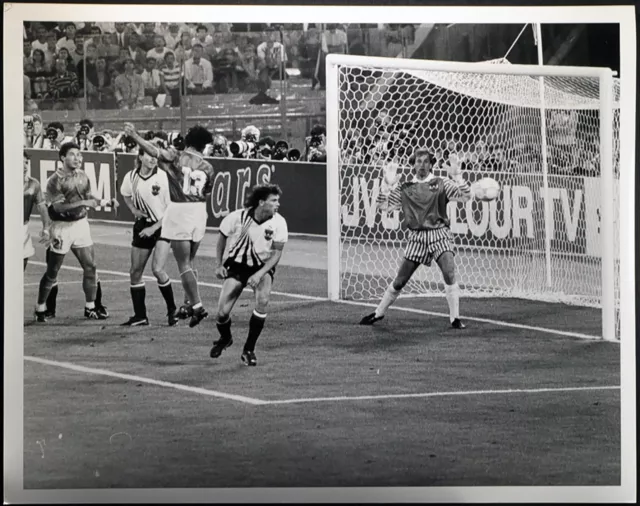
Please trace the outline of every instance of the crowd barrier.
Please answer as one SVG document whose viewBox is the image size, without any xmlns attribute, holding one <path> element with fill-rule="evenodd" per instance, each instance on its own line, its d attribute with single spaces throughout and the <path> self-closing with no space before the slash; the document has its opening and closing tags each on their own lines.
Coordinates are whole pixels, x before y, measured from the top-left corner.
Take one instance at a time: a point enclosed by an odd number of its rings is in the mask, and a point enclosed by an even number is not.
<svg viewBox="0 0 640 506">
<path fill-rule="evenodd" d="M 286 217 L 290 233 L 325 236 L 327 232 L 326 201 L 326 165 L 321 163 L 290 162 L 209 158 L 215 170 L 213 190 L 207 202 L 208 226 L 218 227 L 222 219 L 231 212 L 242 207 L 247 191 L 257 183 L 271 182 L 279 185 L 283 192 L 280 213 Z M 134 221 L 119 191 L 123 178 L 135 165 L 136 155 L 90 152 L 83 152 L 84 169 L 88 176 L 94 191 L 100 199 L 118 198 L 120 205 L 117 211 L 109 207 L 103 207 L 90 211 L 90 218 L 112 221 Z M 47 150 L 27 150 L 31 158 L 31 173 L 44 187 L 48 178 L 55 170 L 58 163 L 58 152 Z"/>
</svg>

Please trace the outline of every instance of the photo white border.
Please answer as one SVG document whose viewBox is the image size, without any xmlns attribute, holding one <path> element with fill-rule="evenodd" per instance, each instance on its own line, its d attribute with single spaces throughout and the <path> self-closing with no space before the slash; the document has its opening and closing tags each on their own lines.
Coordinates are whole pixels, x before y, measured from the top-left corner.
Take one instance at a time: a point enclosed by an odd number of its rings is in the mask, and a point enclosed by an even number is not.
<svg viewBox="0 0 640 506">
<path fill-rule="evenodd" d="M 4 4 L 4 131 L 5 301 L 5 347 L 4 400 L 5 426 L 4 437 L 5 503 L 95 503 L 144 502 L 148 503 L 189 502 L 538 502 L 553 500 L 559 502 L 636 502 L 636 476 L 635 301 L 635 186 L 636 40 L 635 11 L 633 6 L 575 7 L 402 7 L 257 6 L 147 5 L 15 4 Z M 23 101 L 21 79 L 9 77 L 23 74 L 19 46 L 23 34 L 22 21 L 61 21 L 101 20 L 120 21 L 192 22 L 196 20 L 253 23 L 275 22 L 412 23 L 422 20 L 432 23 L 508 24 L 527 23 L 620 23 L 620 29 L 621 117 L 621 273 L 621 308 L 622 338 L 620 346 L 621 360 L 622 467 L 620 487 L 521 487 L 341 488 L 169 489 L 23 490 L 23 296 L 23 277 L 17 245 L 23 236 L 19 210 L 22 201 L 12 188 L 18 188 L 21 162 L 16 147 L 22 144 Z"/>
</svg>

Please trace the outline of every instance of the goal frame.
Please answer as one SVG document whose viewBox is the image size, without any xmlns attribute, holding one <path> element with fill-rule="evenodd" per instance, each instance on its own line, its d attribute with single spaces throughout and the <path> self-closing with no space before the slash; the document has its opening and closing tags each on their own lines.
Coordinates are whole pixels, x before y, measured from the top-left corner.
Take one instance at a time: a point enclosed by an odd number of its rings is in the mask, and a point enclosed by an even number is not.
<svg viewBox="0 0 640 506">
<path fill-rule="evenodd" d="M 339 79 L 338 69 L 343 66 L 373 67 L 392 70 L 438 71 L 447 72 L 466 72 L 507 75 L 524 75 L 532 77 L 580 77 L 597 78 L 599 82 L 599 111 L 601 202 L 602 223 L 610 225 L 601 227 L 601 263 L 602 339 L 616 342 L 615 283 L 614 202 L 613 133 L 613 106 L 614 102 L 613 87 L 614 72 L 610 68 L 565 66 L 475 63 L 360 56 L 337 54 L 329 54 L 326 60 L 327 194 L 328 295 L 329 300 L 340 301 L 341 233 L 341 205 L 339 151 Z M 549 217 L 548 206 L 545 204 L 545 227 L 548 231 Z M 548 194 L 544 201 L 549 201 Z"/>
</svg>

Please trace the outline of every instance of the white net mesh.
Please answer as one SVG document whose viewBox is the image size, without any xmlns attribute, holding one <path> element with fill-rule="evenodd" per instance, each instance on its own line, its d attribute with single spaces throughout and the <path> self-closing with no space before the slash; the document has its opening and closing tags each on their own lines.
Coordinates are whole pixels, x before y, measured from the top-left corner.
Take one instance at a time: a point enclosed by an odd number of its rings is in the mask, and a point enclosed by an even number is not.
<svg viewBox="0 0 640 506">
<path fill-rule="evenodd" d="M 412 175 L 408 160 L 412 150 L 422 146 L 434 151 L 438 160 L 434 173 L 443 176 L 442 163 L 454 151 L 463 159 L 464 176 L 471 182 L 488 175 L 502 184 L 501 196 L 494 202 L 449 203 L 450 226 L 455 239 L 458 280 L 464 296 L 517 297 L 599 307 L 602 293 L 600 242 L 599 82 L 597 78 L 573 77 L 544 77 L 542 89 L 537 77 L 466 72 L 412 71 L 356 66 L 338 67 L 339 113 L 339 162 L 341 203 L 340 266 L 341 299 L 378 300 L 396 273 L 407 233 L 403 228 L 401 212 L 385 213 L 375 206 L 382 176 L 381 165 L 392 160 L 399 163 L 403 181 Z M 426 296 L 444 293 L 441 271 L 434 267 L 419 269 L 403 291 L 404 296 Z M 548 228 L 551 239 L 550 255 L 546 255 L 542 141 L 542 110 L 545 115 L 548 179 L 552 216 Z M 619 83 L 615 80 L 614 137 L 618 139 Z M 615 211 L 616 260 L 618 256 L 619 227 L 617 201 Z M 614 142 L 616 193 L 618 184 L 618 142 Z M 619 267 L 616 261 L 616 301 L 619 301 Z"/>
</svg>

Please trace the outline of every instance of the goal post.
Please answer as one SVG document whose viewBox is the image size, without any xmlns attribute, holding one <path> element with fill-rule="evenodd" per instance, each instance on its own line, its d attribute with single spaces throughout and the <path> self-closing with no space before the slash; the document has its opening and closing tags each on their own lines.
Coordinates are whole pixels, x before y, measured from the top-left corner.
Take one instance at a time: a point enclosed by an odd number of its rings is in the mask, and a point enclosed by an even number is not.
<svg viewBox="0 0 640 506">
<path fill-rule="evenodd" d="M 488 175 L 502 183 L 501 196 L 493 203 L 448 204 L 456 250 L 458 275 L 463 297 L 510 297 L 596 307 L 602 310 L 602 339 L 619 340 L 619 204 L 618 195 L 619 83 L 608 68 L 449 62 L 330 54 L 327 58 L 327 199 L 328 297 L 332 300 L 379 300 L 394 275 L 402 255 L 406 235 L 399 212 L 392 214 L 376 209 L 375 200 L 379 192 L 382 166 L 391 159 L 400 165 L 399 173 L 406 179 L 412 173 L 407 159 L 412 150 L 423 146 L 437 153 L 436 175 L 443 175 L 442 162 L 452 149 L 463 158 L 465 175 L 470 182 Z M 444 293 L 439 273 L 432 267 L 410 282 L 403 292 L 404 296 L 430 296 Z M 486 164 L 487 150 L 495 163 Z"/>
</svg>

